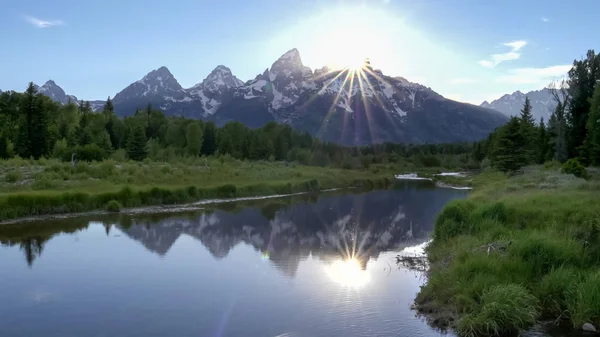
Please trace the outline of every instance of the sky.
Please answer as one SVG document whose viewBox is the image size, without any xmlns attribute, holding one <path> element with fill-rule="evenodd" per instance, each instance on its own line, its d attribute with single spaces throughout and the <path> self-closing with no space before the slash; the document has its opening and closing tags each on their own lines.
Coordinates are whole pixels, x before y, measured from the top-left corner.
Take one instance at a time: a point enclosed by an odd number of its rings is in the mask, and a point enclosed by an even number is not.
<svg viewBox="0 0 600 337">
<path fill-rule="evenodd" d="M 24 90 L 29 80 L 41 85 L 51 78 L 68 93 L 87 100 L 106 99 L 155 69 L 166 65 L 185 89 L 201 81 L 219 64 L 228 66 L 237 77 L 245 81 L 261 73 L 289 49 L 297 48 L 305 65 L 315 69 L 325 65 L 338 66 L 369 56 L 373 67 L 390 76 L 400 76 L 429 87 L 447 98 L 477 104 L 519 90 L 523 92 L 540 89 L 567 72 L 574 59 L 581 59 L 589 48 L 600 51 L 600 39 L 597 34 L 595 13 L 600 13 L 600 1 L 594 0 L 501 0 L 252 0 L 162 0 L 52 0 L 0 0 L 0 90 Z"/>
</svg>

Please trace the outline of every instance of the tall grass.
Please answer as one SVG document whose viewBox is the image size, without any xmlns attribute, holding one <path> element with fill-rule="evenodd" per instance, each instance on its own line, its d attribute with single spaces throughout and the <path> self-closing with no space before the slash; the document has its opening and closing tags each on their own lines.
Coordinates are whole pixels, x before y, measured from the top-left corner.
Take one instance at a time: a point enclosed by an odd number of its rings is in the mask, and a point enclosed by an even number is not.
<svg viewBox="0 0 600 337">
<path fill-rule="evenodd" d="M 460 334 L 468 336 L 513 334 L 533 324 L 538 317 L 567 320 L 577 328 L 587 321 L 600 327 L 600 273 L 596 272 L 600 267 L 600 192 L 592 174 L 589 181 L 560 173 L 556 167 L 550 165 L 545 169 L 540 167 L 528 168 L 524 174 L 512 178 L 496 172 L 487 172 L 474 178 L 475 191 L 468 199 L 450 202 L 438 216 L 434 231 L 434 239 L 427 249 L 431 267 L 428 283 L 423 287 L 416 300 L 417 304 L 430 308 L 435 307 L 441 312 L 449 312 L 458 317 L 455 327 Z"/>
</svg>

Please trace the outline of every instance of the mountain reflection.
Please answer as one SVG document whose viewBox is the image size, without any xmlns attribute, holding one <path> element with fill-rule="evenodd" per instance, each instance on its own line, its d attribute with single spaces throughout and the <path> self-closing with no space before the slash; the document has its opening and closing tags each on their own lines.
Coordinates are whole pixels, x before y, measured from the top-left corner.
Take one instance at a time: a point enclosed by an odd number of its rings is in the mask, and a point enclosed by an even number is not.
<svg viewBox="0 0 600 337">
<path fill-rule="evenodd" d="M 330 263 L 340 259 L 356 261 L 364 271 L 369 259 L 378 257 L 381 252 L 396 250 L 425 241 L 433 227 L 435 216 L 450 199 L 458 197 L 456 191 L 418 187 L 408 184 L 399 189 L 378 191 L 352 195 L 324 196 L 313 202 L 302 201 L 288 205 L 280 204 L 267 204 L 260 207 L 248 207 L 235 212 L 219 210 L 210 210 L 192 217 L 173 216 L 158 220 L 136 219 L 131 227 L 118 227 L 127 236 L 139 242 L 152 252 L 164 256 L 180 236 L 185 234 L 196 239 L 217 259 L 225 258 L 237 244 L 250 245 L 268 259 L 286 276 L 294 277 L 301 261 L 310 255 Z"/>
<path fill-rule="evenodd" d="M 427 185 L 411 183 L 402 183 L 391 190 L 382 190 L 359 194 L 323 195 L 308 195 L 259 201 L 249 201 L 206 206 L 210 207 L 193 213 L 137 215 L 133 216 L 121 215 L 103 216 L 100 220 L 108 237 L 118 231 L 140 243 L 150 251 L 164 257 L 180 236 L 187 235 L 199 241 L 216 260 L 226 258 L 231 250 L 238 245 L 242 244 L 251 246 L 286 276 L 294 277 L 301 261 L 310 256 L 331 264 L 337 261 L 350 261 L 363 271 L 368 261 L 385 251 L 396 250 L 425 241 L 433 227 L 435 216 L 449 200 L 462 196 L 463 192 L 446 189 L 436 189 Z M 29 266 L 42 253 L 44 246 L 54 235 L 87 229 L 91 220 L 87 218 L 25 224 L 0 227 L 0 244 L 11 246 L 19 244 Z"/>
</svg>

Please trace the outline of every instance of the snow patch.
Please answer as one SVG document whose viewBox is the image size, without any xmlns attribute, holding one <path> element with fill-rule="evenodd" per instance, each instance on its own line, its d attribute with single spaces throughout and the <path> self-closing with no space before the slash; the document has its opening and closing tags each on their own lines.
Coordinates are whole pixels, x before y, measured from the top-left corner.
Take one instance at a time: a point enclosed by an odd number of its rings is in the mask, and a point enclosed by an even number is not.
<svg viewBox="0 0 600 337">
<path fill-rule="evenodd" d="M 346 110 L 347 112 L 352 113 L 354 112 L 352 108 L 350 106 L 347 101 L 343 101 L 345 102 L 337 102 L 339 103 L 335 106 L 342 108 Z"/>
</svg>

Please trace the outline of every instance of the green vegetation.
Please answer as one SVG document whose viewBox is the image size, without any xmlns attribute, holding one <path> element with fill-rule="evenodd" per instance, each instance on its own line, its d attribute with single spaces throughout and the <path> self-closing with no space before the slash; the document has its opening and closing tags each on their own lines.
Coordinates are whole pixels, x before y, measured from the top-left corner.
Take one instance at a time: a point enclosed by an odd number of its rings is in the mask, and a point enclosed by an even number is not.
<svg viewBox="0 0 600 337">
<path fill-rule="evenodd" d="M 475 189 L 468 199 L 451 202 L 437 218 L 432 242 L 427 249 L 431 269 L 428 283 L 423 287 L 416 300 L 417 307 L 424 311 L 445 316 L 443 321 L 449 322 L 463 336 L 512 334 L 531 326 L 536 320 L 547 319 L 569 322 L 577 329 L 587 322 L 600 326 L 600 247 L 600 205 L 598 201 L 599 182 L 597 172 L 592 169 L 589 181 L 562 173 L 559 164 L 549 164 L 544 167 L 525 167 L 523 174 L 510 176 L 499 172 L 488 171 L 473 178 Z"/>
<path fill-rule="evenodd" d="M 121 203 L 119 201 L 115 200 L 110 200 L 106 205 L 106 210 L 110 212 L 114 212 L 117 213 L 121 211 L 122 207 Z"/>
<path fill-rule="evenodd" d="M 556 85 L 552 92 L 556 106 L 552 113 L 547 125 L 541 120 L 536 127 L 531 112 L 531 106 L 527 97 L 520 116 L 511 118 L 508 124 L 499 128 L 486 139 L 474 145 L 473 156 L 478 161 L 488 158 L 494 168 L 504 172 L 514 172 L 527 165 L 543 163 L 547 160 L 554 160 L 564 163 L 571 158 L 575 158 L 585 166 L 600 164 L 600 88 L 597 84 L 600 80 L 600 55 L 596 55 L 591 49 L 583 60 L 574 61 L 573 66 L 568 75 L 568 79 Z"/>
<path fill-rule="evenodd" d="M 393 167 L 384 165 L 374 165 L 368 170 L 348 170 L 305 166 L 278 162 L 252 162 L 236 160 L 229 157 L 223 160 L 214 157 L 202 158 L 187 157 L 179 163 L 135 162 L 122 162 L 110 161 L 87 163 L 80 163 L 75 166 L 55 160 L 32 160 L 14 159 L 0 162 L 0 176 L 17 168 L 24 174 L 18 181 L 0 183 L 0 220 L 26 216 L 76 212 L 105 209 L 110 201 L 117 201 L 124 207 L 136 207 L 150 205 L 186 203 L 209 198 L 226 198 L 314 191 L 337 187 L 388 187 L 393 181 Z"/>
</svg>

